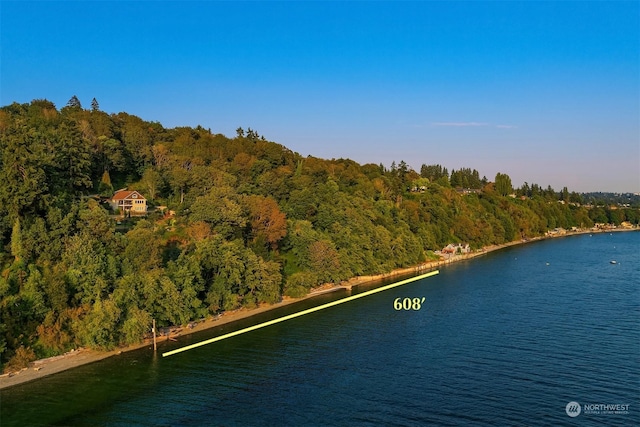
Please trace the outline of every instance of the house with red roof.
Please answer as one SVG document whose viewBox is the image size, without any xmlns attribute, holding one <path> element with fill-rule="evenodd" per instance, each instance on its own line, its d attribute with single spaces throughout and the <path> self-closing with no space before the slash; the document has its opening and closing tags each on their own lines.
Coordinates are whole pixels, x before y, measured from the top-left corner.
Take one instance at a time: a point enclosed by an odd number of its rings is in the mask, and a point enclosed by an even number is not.
<svg viewBox="0 0 640 427">
<path fill-rule="evenodd" d="M 117 190 L 109 202 L 109 203 L 114 210 L 119 211 L 124 215 L 146 215 L 147 211 L 147 199 L 137 191 L 129 191 L 125 189 Z"/>
</svg>

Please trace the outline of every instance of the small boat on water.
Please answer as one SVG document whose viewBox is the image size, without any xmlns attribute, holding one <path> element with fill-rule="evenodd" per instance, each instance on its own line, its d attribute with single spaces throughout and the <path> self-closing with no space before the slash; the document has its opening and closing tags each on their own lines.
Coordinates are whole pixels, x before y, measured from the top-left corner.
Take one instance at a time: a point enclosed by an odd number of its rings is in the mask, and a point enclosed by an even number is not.
<svg viewBox="0 0 640 427">
<path fill-rule="evenodd" d="M 617 261 L 613 260 L 611 260 L 610 263 L 613 264 L 617 264 Z"/>
</svg>

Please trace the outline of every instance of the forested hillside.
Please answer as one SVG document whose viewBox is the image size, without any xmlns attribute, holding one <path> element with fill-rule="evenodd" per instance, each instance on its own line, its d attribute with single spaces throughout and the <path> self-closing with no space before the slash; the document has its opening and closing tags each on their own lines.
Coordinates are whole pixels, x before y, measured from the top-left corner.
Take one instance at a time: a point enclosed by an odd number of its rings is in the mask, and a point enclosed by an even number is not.
<svg viewBox="0 0 640 427">
<path fill-rule="evenodd" d="M 402 162 L 386 166 L 302 156 L 259 135 L 256 131 L 239 129 L 233 139 L 201 127 L 168 129 L 126 113 L 110 114 L 101 111 L 96 100 L 85 110 L 75 96 L 62 110 L 44 99 L 0 108 L 0 361 L 7 369 L 79 346 L 107 349 L 141 340 L 150 330 L 152 318 L 161 326 L 184 324 L 221 311 L 279 301 L 283 295 L 301 296 L 317 285 L 418 264 L 449 243 L 464 242 L 474 248 L 540 235 L 555 227 L 592 226 L 594 222 L 639 222 L 638 209 L 588 208 L 580 204 L 580 195 L 527 184 L 514 190 L 508 175 L 499 174 L 490 182 L 473 169 L 448 170 L 444 166 L 425 164 L 418 173 Z M 119 218 L 104 201 L 123 187 L 139 191 L 151 206 L 147 217 Z"/>
</svg>

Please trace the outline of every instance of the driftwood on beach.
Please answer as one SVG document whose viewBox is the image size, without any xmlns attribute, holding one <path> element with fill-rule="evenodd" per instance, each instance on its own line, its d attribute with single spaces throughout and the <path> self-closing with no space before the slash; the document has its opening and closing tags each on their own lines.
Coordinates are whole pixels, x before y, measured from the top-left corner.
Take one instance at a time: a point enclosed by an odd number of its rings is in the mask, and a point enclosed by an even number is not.
<svg viewBox="0 0 640 427">
<path fill-rule="evenodd" d="M 504 248 L 552 238 L 558 238 L 575 235 L 620 231 L 638 231 L 638 229 L 609 229 L 607 230 L 587 230 L 573 231 L 560 235 L 555 235 L 519 240 L 499 245 L 493 245 L 466 254 L 452 255 L 448 258 L 427 262 L 408 268 L 398 269 L 388 273 L 376 275 L 356 277 L 338 284 L 327 284 L 313 289 L 308 295 L 298 298 L 285 297 L 279 303 L 268 305 L 262 305 L 253 309 L 239 309 L 226 313 L 218 314 L 209 318 L 189 323 L 186 328 L 178 326 L 158 329 L 161 333 L 166 336 L 166 340 L 177 341 L 178 337 L 227 324 L 241 319 L 245 319 L 283 306 L 315 297 L 322 294 L 344 290 L 349 290 L 359 285 L 370 284 L 394 277 L 421 273 L 427 270 L 435 269 L 458 262 L 475 258 Z M 153 341 L 147 338 L 144 342 L 107 352 L 87 349 L 75 349 L 61 355 L 35 361 L 30 364 L 30 368 L 24 368 L 16 372 L 0 375 L 0 389 L 17 385 L 59 372 L 121 354 L 125 352 L 147 347 L 153 352 Z"/>
</svg>

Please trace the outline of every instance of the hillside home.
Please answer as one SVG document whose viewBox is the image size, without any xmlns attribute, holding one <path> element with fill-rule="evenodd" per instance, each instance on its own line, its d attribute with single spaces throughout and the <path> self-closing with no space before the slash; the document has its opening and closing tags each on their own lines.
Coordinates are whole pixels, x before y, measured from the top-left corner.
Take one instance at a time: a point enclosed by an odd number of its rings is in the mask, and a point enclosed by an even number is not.
<svg viewBox="0 0 640 427">
<path fill-rule="evenodd" d="M 119 210 L 124 215 L 146 215 L 147 211 L 147 201 L 138 191 L 129 191 L 125 189 L 116 191 L 109 203 L 114 210 Z"/>
</svg>

